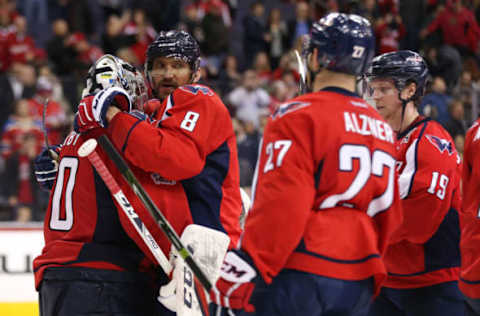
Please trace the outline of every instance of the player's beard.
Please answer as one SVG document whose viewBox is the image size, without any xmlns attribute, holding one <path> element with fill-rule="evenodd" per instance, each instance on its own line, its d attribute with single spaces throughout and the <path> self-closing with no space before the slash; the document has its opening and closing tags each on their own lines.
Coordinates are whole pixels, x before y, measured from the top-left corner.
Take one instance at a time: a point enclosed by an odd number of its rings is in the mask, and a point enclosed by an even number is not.
<svg viewBox="0 0 480 316">
<path fill-rule="evenodd" d="M 179 85 L 173 82 L 161 82 L 156 85 L 156 93 L 158 98 L 162 100 L 164 99 L 175 90 L 178 86 Z"/>
</svg>

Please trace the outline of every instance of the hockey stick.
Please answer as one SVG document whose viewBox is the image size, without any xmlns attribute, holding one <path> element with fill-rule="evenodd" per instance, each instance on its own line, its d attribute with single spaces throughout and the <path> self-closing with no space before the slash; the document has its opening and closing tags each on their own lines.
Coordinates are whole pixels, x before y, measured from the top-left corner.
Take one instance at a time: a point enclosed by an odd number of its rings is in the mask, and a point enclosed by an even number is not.
<svg viewBox="0 0 480 316">
<path fill-rule="evenodd" d="M 126 215 L 137 232 L 149 249 L 167 276 L 171 272 L 172 267 L 169 261 L 147 228 L 133 208 L 131 204 L 110 172 L 96 151 L 97 141 L 94 139 L 88 139 L 79 149 L 77 154 L 81 157 L 87 157 L 90 162 L 94 167 Z"/>
<path fill-rule="evenodd" d="M 46 124 L 46 113 L 49 102 L 49 101 L 48 97 L 44 102 L 43 106 L 42 117 L 42 121 L 45 145 L 48 151 L 51 158 L 56 162 L 58 162 L 58 158 L 59 158 L 58 154 L 53 150 L 49 149 L 50 147 L 48 139 L 48 134 Z"/>
<path fill-rule="evenodd" d="M 98 138 L 98 142 L 103 149 L 116 166 L 126 181 L 131 187 L 135 194 L 140 198 L 151 215 L 158 223 L 160 227 L 177 251 L 180 256 L 192 271 L 195 276 L 208 293 L 212 289 L 212 284 L 204 272 L 194 260 L 191 254 L 181 241 L 177 234 L 163 214 L 153 202 L 147 192 L 143 188 L 134 175 L 123 158 L 118 152 L 106 135 L 102 135 Z"/>
<path fill-rule="evenodd" d="M 48 97 L 44 102 L 43 107 L 42 118 L 42 122 L 44 135 L 44 139 L 46 146 L 47 150 L 49 148 L 49 144 L 47 131 L 46 124 L 46 114 L 47 108 L 49 101 Z"/>
<path fill-rule="evenodd" d="M 306 93 L 307 87 L 306 68 L 298 51 L 299 50 L 295 50 L 295 52 L 299 68 L 300 79 L 299 82 L 299 90 L 300 94 L 302 94 Z"/>
</svg>

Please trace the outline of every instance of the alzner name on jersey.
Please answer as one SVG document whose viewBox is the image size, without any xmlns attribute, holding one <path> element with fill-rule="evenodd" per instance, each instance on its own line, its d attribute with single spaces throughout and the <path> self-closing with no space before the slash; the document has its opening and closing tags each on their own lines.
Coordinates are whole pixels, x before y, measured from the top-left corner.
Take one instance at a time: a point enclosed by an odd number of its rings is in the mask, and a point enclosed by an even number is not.
<svg viewBox="0 0 480 316">
<path fill-rule="evenodd" d="M 385 122 L 371 117 L 364 114 L 359 114 L 348 112 L 344 112 L 345 132 L 352 132 L 367 136 L 371 135 L 378 139 L 392 143 L 394 142 L 393 131 L 391 127 Z"/>
</svg>

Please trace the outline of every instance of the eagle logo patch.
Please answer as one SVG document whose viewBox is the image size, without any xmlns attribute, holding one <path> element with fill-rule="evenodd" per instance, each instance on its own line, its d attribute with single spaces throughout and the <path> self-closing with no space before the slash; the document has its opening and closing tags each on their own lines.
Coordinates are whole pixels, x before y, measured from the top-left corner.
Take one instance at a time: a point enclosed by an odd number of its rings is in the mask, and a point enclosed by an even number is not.
<svg viewBox="0 0 480 316">
<path fill-rule="evenodd" d="M 310 105 L 311 104 L 307 102 L 303 102 L 295 101 L 294 102 L 284 103 L 280 105 L 272 115 L 272 119 L 275 119 L 283 116 L 288 113 L 296 110 Z"/>
<path fill-rule="evenodd" d="M 426 135 L 426 138 L 442 153 L 445 151 L 447 151 L 450 156 L 453 152 L 453 147 L 452 142 L 451 142 L 448 140 L 439 138 L 439 137 L 432 135 Z"/>
</svg>

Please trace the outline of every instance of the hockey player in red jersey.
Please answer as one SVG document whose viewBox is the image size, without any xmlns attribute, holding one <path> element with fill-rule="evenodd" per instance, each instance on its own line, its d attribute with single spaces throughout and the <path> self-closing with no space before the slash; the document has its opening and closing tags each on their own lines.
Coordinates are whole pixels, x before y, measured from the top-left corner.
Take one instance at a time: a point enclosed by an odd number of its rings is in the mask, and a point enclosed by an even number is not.
<svg viewBox="0 0 480 316">
<path fill-rule="evenodd" d="M 480 167 L 478 161 L 478 156 L 480 148 L 480 120 L 477 120 L 467 132 L 465 140 L 463 170 L 462 178 L 463 202 L 463 209 L 461 221 L 462 225 L 462 233 L 460 246 L 462 258 L 459 286 L 466 298 L 467 304 L 466 308 L 467 310 L 466 315 L 471 316 L 476 316 L 480 315 L 480 262 L 479 258 L 480 248 L 480 244 L 479 240 L 480 236 L 480 207 Z"/>
<path fill-rule="evenodd" d="M 49 203 L 45 218 L 44 227 L 45 246 L 41 254 L 34 261 L 35 285 L 39 291 L 40 311 L 41 316 L 94 315 L 154 315 L 158 305 L 155 300 L 158 275 L 156 264 L 152 256 L 123 213 L 119 210 L 106 186 L 87 159 L 79 157 L 77 150 L 87 139 L 98 136 L 103 132 L 100 128 L 83 134 L 73 132 L 67 137 L 59 150 L 58 175 L 52 170 L 43 172 L 37 168 L 37 176 L 45 186 L 52 185 Z M 131 106 L 130 97 L 122 88 L 126 88 L 136 101 L 141 102 L 140 86 L 146 87 L 142 77 L 132 66 L 110 55 L 105 55 L 92 67 L 86 92 L 95 93 L 98 88 L 114 89 L 117 93 L 111 97 L 128 110 Z M 121 179 L 120 173 L 116 170 L 103 151 L 98 152 L 116 178 Z M 79 104 L 83 107 L 98 102 L 99 94 L 86 96 Z M 135 209 L 140 214 L 142 204 L 135 200 L 133 192 L 125 190 Z M 149 224 L 149 228 L 157 228 L 155 235 L 160 237 L 161 233 L 153 220 Z M 43 166 L 50 162 L 50 158 L 45 156 L 38 157 L 44 161 Z M 165 240 L 163 247 L 168 251 L 168 244 Z"/>
<path fill-rule="evenodd" d="M 219 308 L 224 315 L 255 311 L 255 315 L 365 315 L 373 296 L 386 276 L 386 270 L 382 257 L 390 236 L 402 220 L 396 179 L 394 137 L 393 131 L 374 109 L 355 93 L 356 77 L 362 75 L 374 54 L 374 39 L 369 21 L 360 16 L 332 13 L 313 24 L 309 43 L 304 51 L 312 78 L 312 92 L 300 96 L 281 105 L 268 121 L 265 130 L 254 182 L 253 205 L 247 218 L 239 249 L 227 253 L 218 282 L 211 296 L 215 303 L 210 306 L 211 313 L 217 315 Z"/>
<path fill-rule="evenodd" d="M 108 136 L 132 165 L 146 172 L 154 184 L 166 192 L 160 197 L 159 208 L 172 212 L 186 212 L 191 218 L 185 221 L 184 226 L 175 227 L 178 233 L 182 232 L 186 224 L 194 223 L 228 233 L 232 246 L 236 244 L 240 235 L 239 220 L 242 208 L 240 196 L 238 162 L 235 136 L 229 112 L 218 96 L 207 86 L 196 84 L 200 77 L 199 67 L 200 55 L 198 43 L 191 35 L 183 31 L 169 31 L 160 33 L 154 42 L 148 48 L 145 70 L 153 95 L 159 99 L 150 100 L 145 106 L 145 111 L 150 113 L 154 123 L 150 124 L 123 112 L 117 107 L 106 104 L 98 110 L 87 109 L 100 115 L 87 116 L 83 122 L 79 122 L 79 129 L 84 130 L 100 126 L 106 127 Z"/>
<path fill-rule="evenodd" d="M 99 104 L 97 109 L 89 105 L 78 112 L 83 119 L 77 121 L 80 131 L 104 127 L 109 137 L 130 164 L 136 173 L 144 175 L 140 180 L 146 189 L 157 192 L 151 194 L 159 208 L 165 215 L 179 235 L 192 223 L 220 231 L 229 235 L 231 247 L 235 246 L 240 236 L 240 217 L 242 208 L 240 195 L 238 162 L 235 136 L 229 112 L 218 96 L 207 86 L 196 84 L 200 77 L 199 65 L 200 55 L 198 43 L 190 34 L 182 31 L 161 32 L 148 48 L 145 72 L 154 96 L 158 98 L 147 102 L 144 108 L 154 122 L 141 121 L 109 103 Z"/>
<path fill-rule="evenodd" d="M 420 115 L 416 107 L 424 93 L 428 74 L 427 65 L 420 55 L 411 51 L 399 51 L 375 57 L 367 74 L 370 97 L 374 101 L 379 112 L 397 133 L 396 139 L 400 194 L 404 213 L 404 221 L 398 232 L 394 234 L 393 243 L 388 247 L 385 257 L 388 276 L 380 295 L 375 301 L 369 314 L 373 316 L 388 315 L 420 316 L 429 315 L 464 315 L 464 302 L 458 287 L 458 278 L 460 263 L 459 243 L 460 239 L 459 216 L 458 211 L 461 205 L 460 191 L 461 161 L 450 136 L 440 124 Z"/>
</svg>

